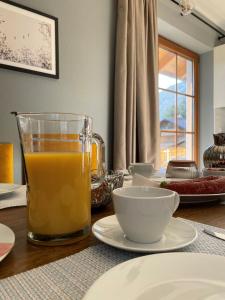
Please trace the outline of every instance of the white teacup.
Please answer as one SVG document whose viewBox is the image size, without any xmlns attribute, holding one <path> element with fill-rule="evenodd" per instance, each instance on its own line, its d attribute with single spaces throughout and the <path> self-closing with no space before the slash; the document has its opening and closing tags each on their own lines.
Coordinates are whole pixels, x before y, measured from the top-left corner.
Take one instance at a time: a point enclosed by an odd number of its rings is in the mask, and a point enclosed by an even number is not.
<svg viewBox="0 0 225 300">
<path fill-rule="evenodd" d="M 133 186 L 129 187 L 125 187 L 117 189 L 112 192 L 114 208 L 116 216 L 121 227 L 127 238 L 138 243 L 152 243 L 160 240 L 166 227 L 170 221 L 173 214 L 178 207 L 180 201 L 179 196 L 176 192 L 167 189 L 137 186 Z"/>
<path fill-rule="evenodd" d="M 150 177 L 155 171 L 153 164 L 149 163 L 131 163 L 128 169 L 129 173 L 132 175 L 134 175 L 136 173 L 146 177 Z"/>
</svg>

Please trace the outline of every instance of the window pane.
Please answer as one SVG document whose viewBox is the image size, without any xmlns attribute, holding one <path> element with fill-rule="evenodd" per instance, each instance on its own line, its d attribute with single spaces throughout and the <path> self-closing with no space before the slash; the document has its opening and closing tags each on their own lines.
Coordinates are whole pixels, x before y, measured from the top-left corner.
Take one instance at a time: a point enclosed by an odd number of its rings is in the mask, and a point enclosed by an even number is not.
<svg viewBox="0 0 225 300">
<path fill-rule="evenodd" d="M 169 133 L 161 132 L 160 143 L 160 152 L 161 168 L 166 168 L 169 161 L 173 159 L 176 159 L 176 134 L 174 133 Z"/>
<path fill-rule="evenodd" d="M 177 99 L 177 130 L 180 131 L 184 131 L 193 132 L 194 130 L 194 101 L 192 97 L 185 96 L 181 95 L 178 94 Z"/>
<path fill-rule="evenodd" d="M 160 114 L 160 129 L 163 130 L 176 130 L 176 94 L 171 92 L 168 92 L 163 90 L 159 90 Z"/>
<path fill-rule="evenodd" d="M 194 134 L 181 133 L 177 134 L 177 159 L 180 160 L 193 160 L 194 158 Z"/>
<path fill-rule="evenodd" d="M 186 59 L 180 56 L 177 56 L 177 88 L 178 92 L 190 95 L 193 95 L 193 65 L 192 61 Z"/>
<path fill-rule="evenodd" d="M 173 53 L 169 51 L 159 48 L 159 87 L 165 89 L 176 91 L 176 54 Z"/>
</svg>

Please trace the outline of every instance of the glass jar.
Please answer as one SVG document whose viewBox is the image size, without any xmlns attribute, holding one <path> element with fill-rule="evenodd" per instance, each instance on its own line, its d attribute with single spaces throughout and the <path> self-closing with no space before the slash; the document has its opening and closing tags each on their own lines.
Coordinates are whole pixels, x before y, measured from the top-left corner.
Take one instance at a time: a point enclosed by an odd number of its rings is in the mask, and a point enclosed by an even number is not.
<svg viewBox="0 0 225 300">
<path fill-rule="evenodd" d="M 23 157 L 25 169 L 27 188 L 27 214 L 28 240 L 33 243 L 46 245 L 67 244 L 80 240 L 87 236 L 90 232 L 91 218 L 91 164 L 90 160 L 92 131 L 92 121 L 90 117 L 83 115 L 56 113 L 17 113 L 16 117 L 19 130 L 20 140 L 22 145 Z"/>
<path fill-rule="evenodd" d="M 212 145 L 206 149 L 203 155 L 203 160 L 205 168 L 224 168 L 225 166 L 225 133 L 219 133 L 213 135 L 214 139 L 214 145 Z"/>
</svg>

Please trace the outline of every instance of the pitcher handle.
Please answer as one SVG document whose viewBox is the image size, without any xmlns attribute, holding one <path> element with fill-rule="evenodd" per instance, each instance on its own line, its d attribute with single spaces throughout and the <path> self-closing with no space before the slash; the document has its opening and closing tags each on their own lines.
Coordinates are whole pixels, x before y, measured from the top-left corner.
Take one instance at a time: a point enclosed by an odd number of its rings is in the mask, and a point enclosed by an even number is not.
<svg viewBox="0 0 225 300">
<path fill-rule="evenodd" d="M 105 170 L 105 145 L 104 141 L 100 135 L 96 133 L 93 133 L 92 136 L 92 144 L 94 144 L 95 143 L 97 147 L 97 154 L 99 162 L 98 160 L 97 164 L 98 166 L 97 165 L 98 170 L 99 168 L 102 169 L 103 173 Z M 100 169 L 99 171 L 101 171 Z"/>
<path fill-rule="evenodd" d="M 91 188 L 94 189 L 100 186 L 104 179 L 106 169 L 105 168 L 105 146 L 104 141 L 100 135 L 96 133 L 92 133 L 92 145 L 91 164 Z M 93 146 L 95 143 L 95 150 L 93 154 L 93 151 L 94 150 Z"/>
</svg>

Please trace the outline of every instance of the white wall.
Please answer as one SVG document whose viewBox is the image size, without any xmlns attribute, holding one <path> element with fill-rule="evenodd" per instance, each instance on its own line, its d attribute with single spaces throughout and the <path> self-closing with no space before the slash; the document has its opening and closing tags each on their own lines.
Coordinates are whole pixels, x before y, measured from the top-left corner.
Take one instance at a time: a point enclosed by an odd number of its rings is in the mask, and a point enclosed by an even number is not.
<svg viewBox="0 0 225 300">
<path fill-rule="evenodd" d="M 225 132 L 225 45 L 221 45 L 216 47 L 211 51 L 202 55 L 200 61 L 200 158 L 202 158 L 203 153 L 206 148 L 213 144 L 213 133 Z"/>
<path fill-rule="evenodd" d="M 214 132 L 217 133 L 225 132 L 225 107 L 217 107 L 219 108 L 215 108 L 214 113 L 214 117 L 215 121 L 214 122 Z"/>
<path fill-rule="evenodd" d="M 200 72 L 199 77 L 200 90 L 199 113 L 200 114 L 199 119 L 199 142 L 200 150 L 199 148 L 200 160 L 201 166 L 203 166 L 203 162 L 202 160 L 204 151 L 211 145 L 213 144 L 214 122 L 214 110 L 213 95 L 214 91 L 213 80 L 213 70 L 214 66 L 213 57 L 213 50 L 200 56 Z"/>
<path fill-rule="evenodd" d="M 225 132 L 225 45 L 220 45 L 222 46 L 215 47 L 213 52 L 214 56 L 214 109 L 214 120 L 215 118 L 214 127 L 214 132 L 218 133 L 219 132 Z"/>
<path fill-rule="evenodd" d="M 159 33 L 169 39 L 199 54 L 202 54 L 211 50 L 218 42 L 218 34 L 214 31 L 191 15 L 184 17 L 180 15 L 180 11 L 178 6 L 172 2 L 168 0 L 158 0 L 158 23 Z"/>
<path fill-rule="evenodd" d="M 222 46 L 215 47 L 214 50 L 214 107 L 216 108 L 221 107 L 225 107 L 225 45 L 220 45 Z"/>
<path fill-rule="evenodd" d="M 158 14 L 159 18 L 158 22 L 159 28 L 159 33 L 169 39 L 201 55 L 200 56 L 199 85 L 200 83 L 199 96 L 199 155 L 201 166 L 203 166 L 202 158 L 204 150 L 213 143 L 214 123 L 214 102 L 215 94 L 221 95 L 220 98 L 225 107 L 225 95 L 219 91 L 214 78 L 214 54 L 213 49 L 218 43 L 218 34 L 192 16 L 182 17 L 180 14 L 178 6 L 167 0 L 158 0 Z M 222 68 L 220 67 L 221 71 L 224 72 L 223 76 L 219 75 L 219 79 L 217 81 L 223 82 L 223 89 L 225 90 L 225 49 L 221 54 L 223 56 L 223 63 L 221 63 Z M 219 46 L 214 49 L 221 48 Z"/>
<path fill-rule="evenodd" d="M 20 183 L 21 177 L 21 160 L 16 123 L 13 116 L 9 115 L 11 111 L 20 111 L 25 112 L 32 111 L 36 112 L 41 111 L 51 111 L 85 113 L 93 117 L 94 121 L 94 130 L 103 136 L 107 149 L 111 150 L 113 83 L 115 32 L 115 25 L 116 1 L 108 0 L 69 0 L 65 1 L 59 0 L 17 0 L 18 3 L 31 7 L 59 18 L 59 45 L 60 79 L 58 80 L 12 71 L 0 69 L 0 141 L 8 141 L 13 142 L 15 150 L 15 181 Z"/>
</svg>

